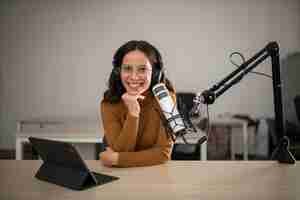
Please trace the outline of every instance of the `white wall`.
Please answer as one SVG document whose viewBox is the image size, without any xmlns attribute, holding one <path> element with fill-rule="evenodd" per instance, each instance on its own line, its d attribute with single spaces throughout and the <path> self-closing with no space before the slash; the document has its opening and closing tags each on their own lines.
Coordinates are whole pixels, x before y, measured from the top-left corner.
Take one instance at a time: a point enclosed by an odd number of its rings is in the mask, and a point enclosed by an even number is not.
<svg viewBox="0 0 300 200">
<path fill-rule="evenodd" d="M 112 55 L 117 48 L 126 41 L 133 39 L 141 39 L 149 41 L 159 48 L 163 56 L 168 75 L 179 91 L 187 90 L 198 92 L 208 88 L 232 71 L 235 67 L 230 64 L 228 57 L 232 51 L 241 51 L 248 58 L 266 45 L 270 41 L 275 40 L 279 42 L 282 56 L 300 49 L 300 2 L 296 0 L 250 0 L 240 1 L 236 0 L 218 1 L 214 0 L 184 1 L 176 0 L 158 1 L 142 1 L 138 0 L 126 1 L 116 1 L 102 0 L 86 1 L 50 0 L 46 1 L 30 0 L 13 0 L 0 2 L 1 24 L 0 56 L 1 70 L 0 82 L 1 112 L 1 128 L 0 147 L 14 147 L 15 119 L 45 118 L 56 118 L 65 119 L 78 118 L 95 120 L 97 113 L 96 97 L 104 92 L 111 67 Z M 271 80 L 253 75 L 248 75 L 242 82 L 224 94 L 212 107 L 212 115 L 225 112 L 240 113 L 246 113 L 256 116 L 272 116 L 273 112 Z M 270 73 L 270 62 L 268 61 L 258 67 L 259 71 Z"/>
</svg>

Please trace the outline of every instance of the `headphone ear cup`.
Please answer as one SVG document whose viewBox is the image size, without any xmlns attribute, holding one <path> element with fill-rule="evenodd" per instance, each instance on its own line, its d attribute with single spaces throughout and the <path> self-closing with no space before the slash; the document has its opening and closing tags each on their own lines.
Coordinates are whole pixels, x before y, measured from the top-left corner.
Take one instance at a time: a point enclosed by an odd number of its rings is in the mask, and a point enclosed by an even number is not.
<svg viewBox="0 0 300 200">
<path fill-rule="evenodd" d="M 160 54 L 158 50 L 156 49 L 155 49 L 157 61 L 156 66 L 155 74 L 154 78 L 155 80 L 155 84 L 157 84 L 161 82 L 162 82 L 162 81 L 164 78 L 164 73 L 163 73 L 164 71 L 162 59 Z"/>
<path fill-rule="evenodd" d="M 152 76 L 152 81 L 153 85 L 157 84 L 161 82 L 161 78 L 162 74 L 161 75 L 161 70 L 154 70 Z"/>
<path fill-rule="evenodd" d="M 116 67 L 114 67 L 112 71 L 112 74 L 115 76 L 119 76 L 120 74 L 120 69 Z"/>
</svg>

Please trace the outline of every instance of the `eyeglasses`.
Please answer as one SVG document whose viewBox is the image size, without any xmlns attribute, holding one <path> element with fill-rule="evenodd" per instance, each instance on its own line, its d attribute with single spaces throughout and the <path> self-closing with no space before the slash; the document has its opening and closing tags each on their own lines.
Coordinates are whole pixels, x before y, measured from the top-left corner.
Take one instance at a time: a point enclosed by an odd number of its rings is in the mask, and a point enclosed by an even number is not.
<svg viewBox="0 0 300 200">
<path fill-rule="evenodd" d="M 121 65 L 121 72 L 125 74 L 131 75 L 134 71 L 135 72 L 137 76 L 143 76 L 148 75 L 146 74 L 150 72 L 153 70 L 145 65 L 142 65 L 134 66 L 126 64 L 122 64 L 124 65 Z"/>
</svg>

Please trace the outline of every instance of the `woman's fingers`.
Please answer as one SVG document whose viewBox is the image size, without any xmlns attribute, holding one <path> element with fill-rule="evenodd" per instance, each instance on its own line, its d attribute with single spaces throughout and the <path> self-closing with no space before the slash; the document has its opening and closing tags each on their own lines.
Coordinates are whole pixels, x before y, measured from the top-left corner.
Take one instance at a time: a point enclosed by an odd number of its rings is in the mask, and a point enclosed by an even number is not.
<svg viewBox="0 0 300 200">
<path fill-rule="evenodd" d="M 132 95 L 128 93 L 126 93 L 122 95 L 122 98 L 128 109 L 130 113 L 134 116 L 138 117 L 140 112 L 140 105 L 138 101 L 138 99 L 139 99 L 143 100 L 145 97 L 141 95 Z"/>
<path fill-rule="evenodd" d="M 144 96 L 139 94 L 133 93 L 126 93 L 122 96 L 123 100 L 124 98 L 130 100 L 135 100 L 140 99 L 142 100 L 146 97 Z"/>
<path fill-rule="evenodd" d="M 119 154 L 109 147 L 107 147 L 105 151 L 101 153 L 100 154 L 100 159 L 103 164 L 103 165 L 107 166 L 111 166 L 110 167 L 114 165 L 117 165 L 119 157 Z"/>
<path fill-rule="evenodd" d="M 110 147 L 106 147 L 106 151 L 110 152 L 114 152 Z"/>
<path fill-rule="evenodd" d="M 138 99 L 144 100 L 145 96 L 141 95 L 138 95 L 137 98 Z"/>
<path fill-rule="evenodd" d="M 110 152 L 106 149 L 107 150 L 101 153 L 100 154 L 100 159 L 104 166 L 111 167 L 112 165 L 112 163 L 110 159 Z"/>
</svg>

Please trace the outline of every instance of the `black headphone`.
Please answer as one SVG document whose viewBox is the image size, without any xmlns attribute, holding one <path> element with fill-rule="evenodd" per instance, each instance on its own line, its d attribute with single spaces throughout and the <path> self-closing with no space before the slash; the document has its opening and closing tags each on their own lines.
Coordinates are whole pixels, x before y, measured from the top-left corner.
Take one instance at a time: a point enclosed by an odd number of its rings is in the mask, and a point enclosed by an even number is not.
<svg viewBox="0 0 300 200">
<path fill-rule="evenodd" d="M 157 61 L 152 68 L 152 74 L 151 87 L 163 81 L 164 79 L 164 68 L 162 58 L 160 54 L 157 49 L 154 48 L 156 56 Z"/>
</svg>

